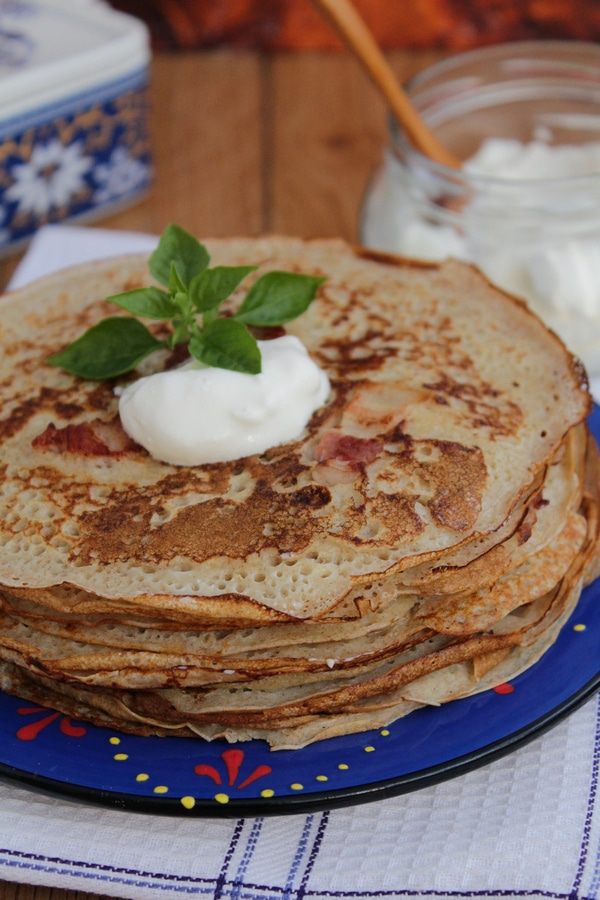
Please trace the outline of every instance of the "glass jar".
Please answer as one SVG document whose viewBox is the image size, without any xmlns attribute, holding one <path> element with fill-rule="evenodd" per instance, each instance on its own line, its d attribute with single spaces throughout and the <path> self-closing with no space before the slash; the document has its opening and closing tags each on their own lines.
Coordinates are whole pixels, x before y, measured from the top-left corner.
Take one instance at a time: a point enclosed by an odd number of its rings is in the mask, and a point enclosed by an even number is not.
<svg viewBox="0 0 600 900">
<path fill-rule="evenodd" d="M 573 351 L 581 357 L 592 375 L 600 375 L 600 47 L 591 44 L 551 41 L 499 45 L 461 54 L 428 68 L 408 82 L 407 89 L 415 105 L 443 143 L 461 159 L 468 159 L 487 137 L 508 138 L 524 143 L 539 141 L 553 145 L 597 145 L 598 172 L 558 177 L 508 178 L 451 169 L 435 163 L 416 151 L 394 120 L 390 122 L 391 141 L 382 165 L 369 186 L 362 210 L 361 239 L 366 246 L 426 259 L 440 259 L 450 255 L 474 262 L 497 285 L 522 297 L 560 334 Z"/>
</svg>

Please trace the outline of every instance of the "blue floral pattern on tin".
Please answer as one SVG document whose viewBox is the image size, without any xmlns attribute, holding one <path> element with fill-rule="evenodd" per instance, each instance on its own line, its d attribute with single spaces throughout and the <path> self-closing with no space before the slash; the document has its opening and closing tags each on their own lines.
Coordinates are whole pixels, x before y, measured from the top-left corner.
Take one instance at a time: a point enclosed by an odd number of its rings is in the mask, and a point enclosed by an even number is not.
<svg viewBox="0 0 600 900">
<path fill-rule="evenodd" d="M 19 131 L 3 135 L 0 153 L 0 248 L 26 241 L 43 224 L 88 216 L 131 200 L 148 187 L 152 176 L 150 145 L 147 123 L 148 100 L 144 73 L 137 78 L 137 84 L 115 84 L 110 97 L 77 98 L 76 110 L 57 109 L 52 120 L 45 120 L 19 121 Z"/>
</svg>

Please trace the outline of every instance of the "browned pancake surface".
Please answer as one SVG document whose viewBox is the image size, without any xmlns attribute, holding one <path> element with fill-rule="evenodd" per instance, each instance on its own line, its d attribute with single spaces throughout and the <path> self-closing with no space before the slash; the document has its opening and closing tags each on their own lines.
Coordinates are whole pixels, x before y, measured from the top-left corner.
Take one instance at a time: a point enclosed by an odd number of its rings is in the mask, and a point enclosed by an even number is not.
<svg viewBox="0 0 600 900">
<path fill-rule="evenodd" d="M 331 402 L 314 416 L 299 440 L 243 460 L 194 468 L 176 468 L 156 462 L 138 448 L 104 455 L 40 447 L 38 439 L 51 423 L 59 431 L 95 421 L 111 422 L 118 411 L 113 384 L 86 383 L 45 365 L 45 358 L 105 315 L 116 313 L 101 297 L 148 282 L 145 260 L 131 259 L 89 266 L 47 279 L 3 301 L 0 335 L 4 358 L 0 368 L 3 485 L 0 491 L 0 583 L 33 588 L 68 583 L 111 598 L 147 595 L 191 595 L 204 599 L 217 616 L 314 618 L 336 605 L 358 579 L 370 579 L 441 554 L 498 528 L 540 474 L 569 428 L 584 417 L 590 401 L 579 369 L 560 343 L 520 304 L 495 289 L 469 267 L 456 263 L 430 267 L 369 260 L 339 242 L 260 239 L 209 243 L 215 264 L 262 263 L 262 270 L 277 268 L 327 275 L 328 280 L 308 313 L 290 326 L 332 378 Z M 378 446 L 374 458 L 340 467 L 337 460 L 319 461 L 319 448 L 330 433 Z M 163 353 L 147 364 L 159 370 L 170 362 Z"/>
</svg>

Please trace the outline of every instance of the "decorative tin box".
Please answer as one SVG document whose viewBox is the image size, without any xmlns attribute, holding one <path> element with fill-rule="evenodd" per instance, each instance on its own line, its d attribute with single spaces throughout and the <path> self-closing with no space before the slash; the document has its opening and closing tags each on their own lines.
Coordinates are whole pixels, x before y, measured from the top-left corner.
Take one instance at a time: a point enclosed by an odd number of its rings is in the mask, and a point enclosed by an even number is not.
<svg viewBox="0 0 600 900">
<path fill-rule="evenodd" d="M 99 0 L 5 0 L 0 5 L 0 255 L 27 241 L 38 227 L 49 222 L 98 218 L 134 201 L 147 189 L 151 176 L 147 94 L 149 55 L 147 29 L 140 21 L 112 10 Z"/>
</svg>

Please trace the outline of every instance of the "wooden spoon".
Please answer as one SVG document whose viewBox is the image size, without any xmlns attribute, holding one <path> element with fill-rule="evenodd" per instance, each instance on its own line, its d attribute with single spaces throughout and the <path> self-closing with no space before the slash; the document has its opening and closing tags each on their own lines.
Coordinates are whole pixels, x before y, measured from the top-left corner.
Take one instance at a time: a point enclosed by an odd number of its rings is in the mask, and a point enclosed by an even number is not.
<svg viewBox="0 0 600 900">
<path fill-rule="evenodd" d="M 359 60 L 372 80 L 383 95 L 396 118 L 402 125 L 417 149 L 436 162 L 452 168 L 461 169 L 461 161 L 441 145 L 433 133 L 425 123 L 398 82 L 396 77 L 370 31 L 350 0 L 313 0 L 314 5 L 329 19 L 342 39 Z"/>
</svg>

